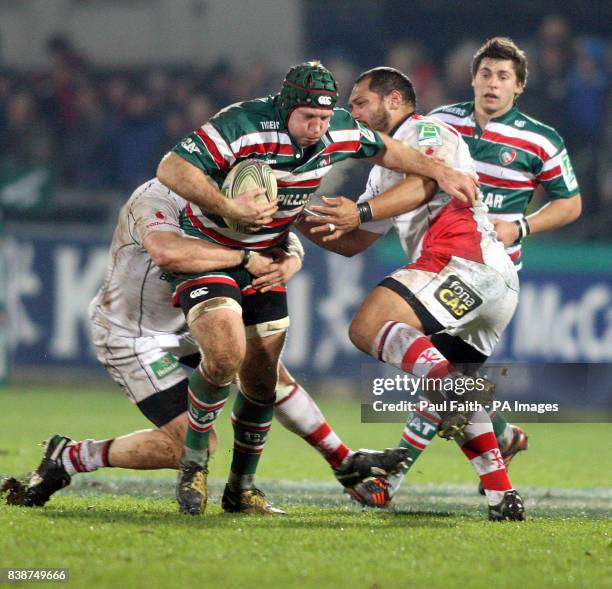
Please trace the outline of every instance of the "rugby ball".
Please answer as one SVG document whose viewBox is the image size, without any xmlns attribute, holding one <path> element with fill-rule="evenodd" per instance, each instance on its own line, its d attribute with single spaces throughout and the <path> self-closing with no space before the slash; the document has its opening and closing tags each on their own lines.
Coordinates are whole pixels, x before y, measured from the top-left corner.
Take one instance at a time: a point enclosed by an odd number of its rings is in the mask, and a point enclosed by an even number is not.
<svg viewBox="0 0 612 589">
<path fill-rule="evenodd" d="M 266 193 L 256 198 L 256 202 L 275 202 L 277 199 L 277 191 L 278 191 L 276 178 L 270 166 L 256 159 L 247 159 L 240 162 L 233 167 L 225 179 L 222 187 L 222 191 L 228 199 L 232 199 L 244 192 L 258 188 L 266 188 Z M 245 232 L 246 227 L 230 219 L 224 218 L 226 225 L 233 230 L 239 232 Z"/>
</svg>

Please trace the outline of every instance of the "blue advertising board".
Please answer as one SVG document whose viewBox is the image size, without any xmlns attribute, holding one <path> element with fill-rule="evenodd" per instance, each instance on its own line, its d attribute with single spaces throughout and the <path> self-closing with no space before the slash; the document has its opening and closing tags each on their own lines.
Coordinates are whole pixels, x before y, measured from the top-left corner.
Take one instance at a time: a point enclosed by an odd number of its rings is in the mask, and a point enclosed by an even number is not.
<svg viewBox="0 0 612 589">
<path fill-rule="evenodd" d="M 108 241 L 87 236 L 21 236 L 7 242 L 8 276 L 9 339 L 14 364 L 18 366 L 95 367 L 96 361 L 88 337 L 87 305 L 102 282 L 107 262 Z M 390 271 L 401 264 L 401 256 L 387 254 L 394 244 L 389 243 L 384 247 L 375 246 L 363 254 L 347 259 L 308 244 L 304 269 L 289 283 L 289 302 L 292 325 L 284 357 L 289 367 L 302 378 L 335 377 L 354 377 L 359 375 L 364 363 L 374 362 L 355 349 L 348 338 L 348 326 L 352 316 L 368 292 Z M 612 272 L 576 269 L 530 270 L 528 266 L 521 273 L 521 300 L 514 319 L 499 345 L 492 361 L 517 363 L 612 363 Z"/>
</svg>

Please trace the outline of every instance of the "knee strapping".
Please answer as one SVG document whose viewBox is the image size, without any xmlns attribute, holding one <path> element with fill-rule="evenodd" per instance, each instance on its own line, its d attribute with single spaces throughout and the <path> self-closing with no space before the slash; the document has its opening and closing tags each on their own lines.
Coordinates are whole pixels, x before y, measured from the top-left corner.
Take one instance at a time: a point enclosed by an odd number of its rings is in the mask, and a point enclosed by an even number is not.
<svg viewBox="0 0 612 589">
<path fill-rule="evenodd" d="M 190 309 L 186 317 L 187 323 L 190 326 L 200 317 L 210 312 L 222 309 L 228 309 L 237 312 L 241 317 L 242 313 L 242 308 L 236 300 L 228 297 L 216 297 L 199 303 Z"/>
<path fill-rule="evenodd" d="M 247 339 L 268 337 L 286 331 L 290 324 L 289 316 L 278 320 L 259 323 L 254 325 L 246 326 L 245 331 Z"/>
</svg>

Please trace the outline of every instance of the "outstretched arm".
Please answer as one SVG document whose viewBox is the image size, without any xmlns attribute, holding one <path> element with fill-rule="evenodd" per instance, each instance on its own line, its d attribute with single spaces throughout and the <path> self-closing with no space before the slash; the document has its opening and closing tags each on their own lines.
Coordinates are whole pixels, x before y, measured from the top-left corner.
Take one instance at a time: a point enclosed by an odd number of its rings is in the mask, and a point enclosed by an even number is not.
<svg viewBox="0 0 612 589">
<path fill-rule="evenodd" d="M 418 176 L 408 176 L 383 193 L 367 201 L 372 213 L 372 220 L 376 221 L 391 218 L 411 210 L 426 202 L 435 194 L 437 187 L 436 183 L 432 180 Z M 317 214 L 305 218 L 306 223 L 314 226 L 306 237 L 319 234 L 323 243 L 337 239 L 358 227 L 360 223 L 358 205 L 346 197 L 330 198 L 323 198 L 327 206 L 313 206 L 309 208 Z M 329 223 L 334 227 L 334 232 L 329 232 Z"/>
<path fill-rule="evenodd" d="M 356 229 L 342 235 L 332 241 L 325 238 L 330 235 L 324 236 L 320 234 L 313 233 L 313 229 L 302 220 L 295 225 L 298 230 L 307 238 L 314 243 L 330 251 L 346 257 L 351 257 L 364 251 L 378 239 L 382 235 L 360 229 Z"/>
<path fill-rule="evenodd" d="M 401 173 L 414 174 L 435 180 L 443 191 L 460 201 L 474 203 L 478 193 L 478 182 L 473 176 L 465 172 L 444 165 L 432 158 L 426 157 L 417 150 L 380 132 L 386 148 L 370 159 L 371 162 Z"/>
</svg>

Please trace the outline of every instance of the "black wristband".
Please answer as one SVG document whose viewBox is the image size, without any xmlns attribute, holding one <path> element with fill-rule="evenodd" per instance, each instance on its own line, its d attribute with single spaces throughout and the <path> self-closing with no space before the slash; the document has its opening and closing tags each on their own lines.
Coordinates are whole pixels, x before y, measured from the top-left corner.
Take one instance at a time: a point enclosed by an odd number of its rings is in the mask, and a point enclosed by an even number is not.
<svg viewBox="0 0 612 589">
<path fill-rule="evenodd" d="M 518 228 L 518 237 L 515 243 L 519 243 L 526 237 L 530 234 L 530 228 L 526 218 L 522 217 L 522 218 L 515 220 L 514 223 Z"/>
<path fill-rule="evenodd" d="M 244 249 L 246 250 L 243 250 L 244 254 L 242 260 L 238 266 L 236 267 L 241 268 L 246 268 L 249 262 L 253 252 L 250 250 Z"/>
<path fill-rule="evenodd" d="M 361 224 L 369 222 L 373 220 L 373 214 L 369 202 L 364 202 L 357 205 L 359 216 L 359 223 Z"/>
</svg>

